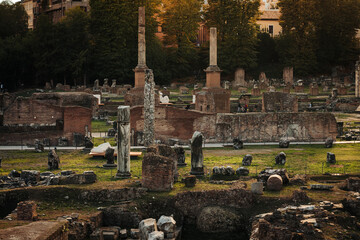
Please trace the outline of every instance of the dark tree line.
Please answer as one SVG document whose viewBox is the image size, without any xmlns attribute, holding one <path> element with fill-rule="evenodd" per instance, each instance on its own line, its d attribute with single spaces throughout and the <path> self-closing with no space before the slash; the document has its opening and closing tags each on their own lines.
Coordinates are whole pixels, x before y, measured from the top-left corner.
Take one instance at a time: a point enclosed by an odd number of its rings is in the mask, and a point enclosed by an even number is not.
<svg viewBox="0 0 360 240">
<path fill-rule="evenodd" d="M 306 76 L 329 73 L 332 67 L 338 65 L 352 65 L 360 51 L 355 41 L 356 29 L 360 27 L 360 0 L 280 0 L 282 34 L 274 39 L 266 33 L 261 33 L 256 23 L 260 0 L 227 1 L 223 0 L 208 0 L 208 5 L 204 6 L 201 0 L 90 0 L 91 11 L 87 13 L 78 8 L 69 10 L 60 22 L 53 24 L 47 15 L 39 15 L 34 31 L 27 29 L 27 15 L 20 3 L 13 4 L 8 2 L 0 3 L 0 79 L 10 91 L 22 85 L 29 86 L 44 86 L 45 82 L 50 81 L 76 85 L 91 83 L 98 78 L 118 79 L 118 83 L 133 83 L 133 70 L 137 64 L 137 41 L 138 7 L 146 5 L 146 13 L 147 65 L 154 70 L 157 84 L 165 84 L 174 79 L 188 77 L 202 72 L 208 65 L 208 45 L 196 46 L 199 23 L 203 22 L 209 27 L 215 26 L 218 30 L 219 67 L 224 71 L 224 75 L 232 76 L 235 69 L 241 67 L 254 74 L 260 71 L 265 71 L 276 77 L 281 77 L 281 71 L 284 66 L 293 66 L 297 75 Z M 165 35 L 161 42 L 156 34 L 160 26 Z"/>
</svg>

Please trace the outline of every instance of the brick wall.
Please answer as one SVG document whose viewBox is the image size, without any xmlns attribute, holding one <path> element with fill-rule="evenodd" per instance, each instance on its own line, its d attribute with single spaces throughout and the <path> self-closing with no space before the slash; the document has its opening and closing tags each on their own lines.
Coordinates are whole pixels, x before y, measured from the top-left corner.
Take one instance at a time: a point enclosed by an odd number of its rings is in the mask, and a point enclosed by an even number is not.
<svg viewBox="0 0 360 240">
<path fill-rule="evenodd" d="M 92 113 L 91 109 L 80 107 L 66 107 L 64 110 L 64 133 L 72 133 L 76 132 L 77 133 L 85 134 L 85 126 L 88 126 L 88 131 L 91 131 L 91 123 Z"/>
<path fill-rule="evenodd" d="M 297 96 L 286 93 L 276 92 L 265 92 L 263 93 L 262 108 L 262 112 L 298 112 L 298 103 Z"/>
</svg>

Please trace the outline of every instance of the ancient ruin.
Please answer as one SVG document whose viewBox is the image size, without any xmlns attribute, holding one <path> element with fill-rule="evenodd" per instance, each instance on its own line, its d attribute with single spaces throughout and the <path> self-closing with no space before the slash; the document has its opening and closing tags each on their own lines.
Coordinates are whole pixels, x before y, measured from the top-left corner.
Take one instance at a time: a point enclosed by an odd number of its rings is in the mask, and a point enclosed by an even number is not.
<svg viewBox="0 0 360 240">
<path fill-rule="evenodd" d="M 191 140 L 191 170 L 190 174 L 197 176 L 205 175 L 204 174 L 203 157 L 202 146 L 203 140 L 203 136 L 201 132 L 196 132 L 198 131 L 194 132 L 193 136 Z"/>
<path fill-rule="evenodd" d="M 144 119 L 145 117 L 144 126 L 144 146 L 149 146 L 153 144 L 155 139 L 154 131 L 155 123 L 155 115 L 154 117 L 155 109 L 155 91 L 154 86 L 155 88 L 154 76 L 152 70 L 148 69 L 146 71 L 145 81 L 144 94 Z"/>
<path fill-rule="evenodd" d="M 117 127 L 117 170 L 116 177 L 121 178 L 128 178 L 131 176 L 130 169 L 130 106 L 118 106 Z"/>
</svg>

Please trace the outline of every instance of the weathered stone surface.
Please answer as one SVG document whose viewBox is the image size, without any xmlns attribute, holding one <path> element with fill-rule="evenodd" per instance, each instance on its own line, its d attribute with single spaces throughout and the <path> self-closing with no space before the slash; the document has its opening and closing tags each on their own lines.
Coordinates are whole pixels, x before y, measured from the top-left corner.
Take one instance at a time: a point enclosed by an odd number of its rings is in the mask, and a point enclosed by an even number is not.
<svg viewBox="0 0 360 240">
<path fill-rule="evenodd" d="M 201 131 L 206 137 L 206 142 L 232 142 L 235 136 L 241 136 L 242 142 L 278 142 L 281 138 L 285 136 L 292 141 L 302 141 L 305 139 L 312 139 L 315 141 L 323 141 L 330 136 L 335 138 L 337 134 L 337 128 L 335 116 L 330 113 L 259 113 L 237 114 L 217 114 L 181 109 L 169 106 L 157 106 L 155 111 L 156 121 L 156 138 L 163 139 L 165 143 L 169 138 L 176 138 L 182 141 L 188 141 L 192 136 L 195 131 Z M 135 132 L 142 132 L 144 119 L 142 107 L 133 107 L 131 110 L 131 125 Z"/>
<path fill-rule="evenodd" d="M 114 164 L 114 154 L 115 150 L 112 148 L 110 147 L 106 149 L 105 153 L 105 157 L 107 161 L 107 164 Z"/>
<path fill-rule="evenodd" d="M 167 238 L 170 234 L 170 236 L 174 234 L 175 234 L 176 228 L 176 222 L 172 216 L 166 216 L 162 215 L 159 219 L 157 223 L 157 225 L 158 229 L 164 233 L 164 236 Z"/>
<path fill-rule="evenodd" d="M 158 144 L 156 145 L 152 145 L 147 148 L 147 152 L 149 153 L 150 152 L 172 159 L 174 164 L 173 172 L 175 181 L 177 181 L 178 177 L 177 166 L 177 157 L 178 157 L 174 149 L 169 146 L 169 145 L 162 144 Z"/>
<path fill-rule="evenodd" d="M 330 152 L 328 152 L 327 155 L 327 161 L 326 162 L 331 164 L 335 164 L 336 162 L 335 154 Z"/>
<path fill-rule="evenodd" d="M 37 207 L 36 202 L 32 201 L 22 201 L 24 202 L 19 202 L 17 206 L 17 220 L 34 221 L 38 219 L 37 211 Z"/>
<path fill-rule="evenodd" d="M 236 170 L 236 174 L 240 176 L 248 176 L 249 174 L 249 169 L 248 169 L 244 167 L 240 167 Z"/>
<path fill-rule="evenodd" d="M 251 184 L 251 191 L 252 193 L 262 195 L 263 193 L 263 182 L 255 182 Z"/>
<path fill-rule="evenodd" d="M 196 184 L 196 176 L 192 175 L 188 175 L 190 176 L 186 176 L 184 180 L 185 184 L 185 187 L 189 187 L 190 188 L 195 186 Z"/>
<path fill-rule="evenodd" d="M 247 87 L 248 84 L 245 79 L 245 70 L 242 68 L 238 68 L 237 70 L 236 68 L 235 74 L 235 78 L 232 84 L 232 86 L 236 88 L 237 87 Z"/>
<path fill-rule="evenodd" d="M 306 192 L 299 190 L 295 190 L 292 195 L 292 201 L 296 202 L 297 203 L 303 203 L 311 201 L 309 200 L 311 199 L 307 196 Z"/>
<path fill-rule="evenodd" d="M 266 184 L 268 179 L 271 175 L 277 175 L 281 176 L 284 185 L 289 183 L 289 177 L 286 169 L 266 169 L 262 171 L 261 171 L 258 176 L 258 180 L 264 182 L 262 183 Z"/>
<path fill-rule="evenodd" d="M 219 206 L 239 208 L 246 208 L 252 205 L 254 201 L 254 197 L 252 193 L 244 189 L 239 188 L 239 189 L 218 190 L 202 191 L 190 191 L 182 193 L 177 194 L 174 198 L 176 208 L 181 209 L 184 215 L 188 216 L 190 221 L 194 220 L 200 213 L 203 208 L 209 206 Z"/>
<path fill-rule="evenodd" d="M 175 171 L 175 160 L 170 158 L 155 154 L 150 152 L 145 155 L 143 159 L 142 170 L 142 186 L 152 191 L 170 191 L 173 187 Z"/>
<path fill-rule="evenodd" d="M 282 138 L 283 139 L 280 139 L 279 143 L 279 147 L 282 148 L 288 148 L 290 144 L 290 141 L 286 139 Z"/>
<path fill-rule="evenodd" d="M 44 144 L 41 143 L 40 140 L 36 139 L 35 142 L 35 151 L 39 153 L 44 152 Z"/>
<path fill-rule="evenodd" d="M 280 191 L 282 189 L 283 183 L 281 176 L 274 174 L 276 175 L 272 175 L 268 178 L 267 183 L 267 189 L 271 191 Z"/>
<path fill-rule="evenodd" d="M 117 123 L 117 128 L 118 126 L 117 133 L 117 169 L 116 178 L 128 178 L 131 176 L 130 169 L 130 136 L 131 138 L 130 131 L 130 106 L 118 106 Z"/>
<path fill-rule="evenodd" d="M 233 232 L 242 229 L 243 220 L 242 216 L 233 209 L 217 206 L 212 207 L 206 207 L 202 210 L 197 218 L 197 222 L 196 226 L 200 231 L 209 233 L 226 232 Z"/>
<path fill-rule="evenodd" d="M 202 150 L 203 136 L 201 132 L 195 131 L 191 140 L 191 170 L 190 174 L 198 176 L 204 175 L 203 162 L 203 152 Z"/>
<path fill-rule="evenodd" d="M 152 232 L 148 235 L 148 236 L 147 240 L 164 240 L 164 233 L 160 231 L 154 231 Z"/>
<path fill-rule="evenodd" d="M 119 206 L 111 206 L 102 210 L 103 216 L 103 224 L 106 226 L 120 226 L 123 228 L 127 229 L 134 228 L 138 228 L 140 223 L 142 219 L 142 216 L 138 213 L 134 211 L 131 211 L 125 207 Z"/>
<path fill-rule="evenodd" d="M 185 162 L 185 151 L 183 147 L 175 147 L 174 150 L 177 156 L 177 166 L 186 166 L 187 164 Z"/>
<path fill-rule="evenodd" d="M 92 171 L 86 171 L 82 174 L 76 174 L 66 175 L 60 176 L 59 183 L 57 183 L 61 185 L 74 184 L 91 184 L 96 182 L 97 178 L 96 174 Z"/>
<path fill-rule="evenodd" d="M 262 106 L 262 112 L 298 112 L 298 100 L 296 95 L 286 94 L 288 93 L 274 92 L 265 92 L 263 93 Z"/>
<path fill-rule="evenodd" d="M 286 85 L 292 85 L 294 84 L 293 77 L 293 67 L 285 67 L 283 70 L 283 79 Z"/>
<path fill-rule="evenodd" d="M 84 138 L 84 142 L 85 148 L 92 149 L 94 145 L 91 139 L 92 138 L 90 138 L 86 136 Z"/>
<path fill-rule="evenodd" d="M 145 78 L 144 97 L 144 144 L 146 147 L 151 145 L 154 144 L 155 138 L 155 114 L 154 116 L 155 108 L 155 91 L 154 87 L 155 87 L 154 77 L 153 73 L 151 69 L 147 69 Z"/>
<path fill-rule="evenodd" d="M 91 153 L 103 153 L 109 148 L 111 148 L 111 146 L 109 142 L 105 142 L 107 143 L 103 143 L 96 147 L 91 150 Z"/>
<path fill-rule="evenodd" d="M 150 233 L 159 230 L 157 229 L 156 220 L 152 218 L 142 220 L 139 224 L 139 228 L 141 235 L 141 239 L 144 240 L 148 240 L 149 236 Z"/>
<path fill-rule="evenodd" d="M 19 240 L 38 239 L 50 240 L 55 239 L 68 239 L 68 233 L 62 230 L 67 228 L 68 221 L 63 220 L 61 221 L 39 221 L 31 223 L 26 225 L 14 227 L 9 228 L 0 230 L 0 239 L 15 239 Z"/>
<path fill-rule="evenodd" d="M 297 185 L 302 186 L 306 185 L 307 183 L 306 175 L 303 175 L 297 174 L 292 178 L 290 178 L 289 183 L 289 184 L 293 185 Z"/>
<path fill-rule="evenodd" d="M 331 138 L 327 138 L 325 142 L 325 147 L 327 148 L 331 148 L 333 145 L 333 139 Z"/>
<path fill-rule="evenodd" d="M 284 152 L 280 152 L 275 158 L 275 163 L 279 165 L 284 165 L 286 162 L 286 154 Z"/>
<path fill-rule="evenodd" d="M 312 184 L 310 186 L 312 191 L 313 190 L 330 190 L 335 187 L 331 185 L 328 185 L 316 184 Z"/>
<path fill-rule="evenodd" d="M 252 155 L 248 154 L 244 156 L 242 161 L 242 165 L 245 166 L 251 166 L 252 161 L 253 159 Z"/>
<path fill-rule="evenodd" d="M 107 135 L 110 137 L 114 137 L 116 134 L 116 130 L 113 128 L 109 128 L 111 129 L 108 129 Z"/>
<path fill-rule="evenodd" d="M 237 150 L 242 149 L 243 149 L 243 142 L 238 138 L 234 138 L 233 141 L 233 148 Z"/>
<path fill-rule="evenodd" d="M 352 191 L 360 192 L 360 178 L 358 177 L 350 177 L 346 179 L 346 182 L 347 190 Z"/>
<path fill-rule="evenodd" d="M 38 182 L 40 181 L 40 172 L 35 170 L 22 170 L 21 173 L 20 178 L 24 180 L 26 184 L 29 184 L 34 185 Z"/>
<path fill-rule="evenodd" d="M 358 217 L 360 217 L 360 198 L 358 197 L 357 199 L 345 198 L 345 199 L 341 201 L 344 207 L 344 209 L 348 211 L 352 214 Z"/>
<path fill-rule="evenodd" d="M 60 160 L 58 155 L 57 154 L 55 150 L 50 150 L 48 154 L 48 169 L 50 170 L 59 169 Z"/>
</svg>

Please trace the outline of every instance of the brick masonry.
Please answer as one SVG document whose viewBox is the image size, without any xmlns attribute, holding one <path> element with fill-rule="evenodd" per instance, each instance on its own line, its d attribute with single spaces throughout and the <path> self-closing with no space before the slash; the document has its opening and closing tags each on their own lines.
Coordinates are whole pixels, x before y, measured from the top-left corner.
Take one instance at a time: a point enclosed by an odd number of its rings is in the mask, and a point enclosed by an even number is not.
<svg viewBox="0 0 360 240">
<path fill-rule="evenodd" d="M 203 133 L 207 142 L 221 142 L 223 141 L 232 142 L 234 137 L 239 137 L 244 141 L 248 142 L 279 141 L 281 137 L 287 136 L 292 138 L 296 141 L 323 141 L 329 137 L 335 138 L 337 134 L 336 120 L 333 114 L 329 113 L 297 113 L 293 112 L 275 113 L 220 114 L 206 113 L 191 110 L 187 110 L 166 106 L 158 106 L 155 110 L 155 137 L 166 142 L 171 138 L 177 138 L 187 143 L 191 138 L 194 131 L 199 131 Z M 131 129 L 135 131 L 143 131 L 143 107 L 131 107 Z"/>
<path fill-rule="evenodd" d="M 37 207 L 35 202 L 33 201 L 22 201 L 24 202 L 19 202 L 17 208 L 17 220 L 33 221 L 38 219 L 37 211 Z"/>
<path fill-rule="evenodd" d="M 142 166 L 142 186 L 152 191 L 170 191 L 173 186 L 175 170 L 174 168 L 175 164 L 174 163 L 174 159 L 168 158 L 151 152 L 144 155 Z"/>
</svg>

